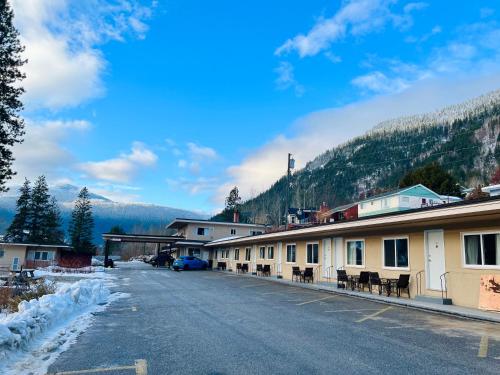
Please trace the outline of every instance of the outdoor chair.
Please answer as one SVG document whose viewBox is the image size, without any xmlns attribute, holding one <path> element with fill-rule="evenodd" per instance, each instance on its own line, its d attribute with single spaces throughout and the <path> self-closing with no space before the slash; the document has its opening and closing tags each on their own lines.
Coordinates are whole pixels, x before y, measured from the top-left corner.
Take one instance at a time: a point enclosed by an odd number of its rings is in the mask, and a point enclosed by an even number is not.
<svg viewBox="0 0 500 375">
<path fill-rule="evenodd" d="M 359 277 L 356 281 L 356 286 L 359 291 L 364 291 L 365 287 L 368 286 L 369 288 L 369 284 L 370 280 L 369 275 L 370 273 L 366 271 L 361 271 Z"/>
<path fill-rule="evenodd" d="M 256 271 L 258 276 L 259 274 L 262 275 L 263 269 L 263 268 L 262 264 L 257 264 L 256 267 Z"/>
<path fill-rule="evenodd" d="M 236 272 L 238 273 L 242 272 L 242 265 L 241 263 L 237 263 L 236 266 Z"/>
<path fill-rule="evenodd" d="M 262 271 L 262 275 L 265 276 L 271 276 L 271 269 L 270 265 L 266 264 L 268 265 L 264 265 Z"/>
<path fill-rule="evenodd" d="M 378 287 L 378 291 L 380 296 L 382 293 L 383 285 L 382 281 L 379 276 L 379 273 L 377 272 L 370 272 L 369 275 L 369 280 L 370 278 L 369 285 L 369 289 L 370 293 L 372 293 L 373 287 L 376 286 Z"/>
<path fill-rule="evenodd" d="M 302 272 L 301 272 L 299 267 L 297 266 L 293 266 L 292 269 L 292 281 L 301 281 L 302 276 Z"/>
<path fill-rule="evenodd" d="M 394 286 L 397 292 L 398 299 L 401 295 L 401 291 L 407 290 L 408 298 L 410 298 L 410 290 L 409 285 L 410 275 L 408 274 L 400 274 L 398 279 Z"/>
<path fill-rule="evenodd" d="M 314 275 L 313 268 L 305 268 L 305 269 L 302 275 L 302 279 L 305 284 L 306 280 L 308 283 L 310 282 L 314 283 Z"/>
<path fill-rule="evenodd" d="M 337 288 L 341 288 L 346 289 L 349 282 L 349 278 L 346 272 L 346 270 L 337 269 Z"/>
<path fill-rule="evenodd" d="M 245 263 L 241 265 L 241 272 L 243 273 L 247 273 L 249 269 L 248 267 L 248 263 Z"/>
</svg>

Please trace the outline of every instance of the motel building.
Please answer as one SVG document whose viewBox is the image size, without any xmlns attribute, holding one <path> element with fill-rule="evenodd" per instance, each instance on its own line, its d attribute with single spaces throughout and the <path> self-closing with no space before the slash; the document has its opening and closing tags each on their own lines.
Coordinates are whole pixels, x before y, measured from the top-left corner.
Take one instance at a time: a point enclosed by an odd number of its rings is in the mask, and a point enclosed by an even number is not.
<svg viewBox="0 0 500 375">
<path fill-rule="evenodd" d="M 217 262 L 225 262 L 227 269 L 234 271 L 243 264 L 247 264 L 250 272 L 255 272 L 260 265 L 270 265 L 271 276 L 292 280 L 292 267 L 313 268 L 314 282 L 329 283 L 334 287 L 337 277 L 337 270 L 345 270 L 349 276 L 359 275 L 361 271 L 378 272 L 380 277 L 397 279 L 402 274 L 410 275 L 410 297 L 440 303 L 445 293 L 454 305 L 500 311 L 500 196 L 481 200 L 467 201 L 410 209 L 354 219 L 259 235 L 222 239 L 206 243 L 205 248 L 214 249 Z M 409 298 L 404 291 L 401 298 Z"/>
</svg>

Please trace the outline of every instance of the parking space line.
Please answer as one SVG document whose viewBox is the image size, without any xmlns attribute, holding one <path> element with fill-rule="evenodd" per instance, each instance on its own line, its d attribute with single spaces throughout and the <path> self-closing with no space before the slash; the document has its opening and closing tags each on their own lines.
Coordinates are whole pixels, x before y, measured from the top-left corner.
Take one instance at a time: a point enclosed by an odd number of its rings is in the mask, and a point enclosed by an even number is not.
<svg viewBox="0 0 500 375">
<path fill-rule="evenodd" d="M 329 310 L 324 312 L 327 313 L 333 313 L 346 312 L 350 312 L 367 311 L 377 311 L 380 309 L 345 309 L 341 310 Z"/>
<path fill-rule="evenodd" d="M 135 375 L 147 375 L 147 361 L 143 359 L 135 360 L 135 364 L 131 366 L 127 366 L 105 367 L 92 369 L 76 370 L 51 373 L 53 375 L 72 375 L 87 374 L 107 372 L 129 370 L 135 370 Z"/>
<path fill-rule="evenodd" d="M 322 298 L 309 301 L 303 302 L 296 305 L 299 306 L 300 306 L 321 301 L 328 299 L 334 298 L 336 296 L 328 296 L 323 298 Z"/>
<path fill-rule="evenodd" d="M 478 357 L 481 358 L 486 358 L 487 356 L 488 350 L 489 338 L 487 335 L 483 335 L 481 338 L 479 346 Z"/>
<path fill-rule="evenodd" d="M 145 359 L 140 359 L 135 361 L 135 365 L 136 375 L 147 375 L 147 363 Z"/>
<path fill-rule="evenodd" d="M 369 319 L 371 319 L 393 308 L 390 306 L 386 308 L 385 308 L 365 317 L 361 319 L 356 321 L 357 323 L 361 323 Z"/>
</svg>

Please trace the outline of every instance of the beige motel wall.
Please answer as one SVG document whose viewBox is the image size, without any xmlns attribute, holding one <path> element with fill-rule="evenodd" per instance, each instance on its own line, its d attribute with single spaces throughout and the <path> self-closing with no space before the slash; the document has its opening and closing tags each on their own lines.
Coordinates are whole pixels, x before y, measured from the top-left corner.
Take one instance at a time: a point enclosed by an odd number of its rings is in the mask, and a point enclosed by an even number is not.
<svg viewBox="0 0 500 375">
<path fill-rule="evenodd" d="M 14 263 L 14 258 L 18 259 L 19 268 L 24 265 L 25 261 L 26 251 L 26 246 L 15 246 L 7 244 L 2 244 L 0 247 L 0 268 L 7 268 L 11 270 Z"/>
<path fill-rule="evenodd" d="M 465 266 L 463 234 L 500 233 L 500 225 L 493 223 L 487 223 L 481 226 L 471 226 L 438 228 L 434 227 L 429 231 L 414 228 L 409 232 L 399 229 L 393 233 L 387 228 L 376 234 L 372 232 L 367 235 L 358 232 L 354 235 L 345 235 L 333 237 L 306 238 L 287 240 L 285 236 L 276 242 L 265 242 L 259 241 L 251 242 L 233 243 L 227 248 L 218 247 L 217 260 L 227 263 L 227 268 L 236 271 L 236 263 L 248 263 L 250 272 L 259 264 L 270 264 L 273 276 L 280 274 L 286 279 L 292 279 L 292 266 L 298 266 L 302 270 L 307 267 L 314 268 L 316 281 L 327 282 L 336 280 L 336 269 L 343 266 L 349 275 L 357 275 L 362 271 L 378 272 L 381 278 L 397 278 L 401 274 L 410 274 L 410 294 L 413 299 L 417 294 L 417 274 L 421 282 L 420 295 L 441 297 L 440 282 L 441 271 L 430 275 L 429 264 L 426 260 L 429 256 L 428 247 L 434 245 L 430 243 L 430 232 L 442 236 L 441 246 L 444 246 L 444 260 L 443 269 L 446 274 L 448 298 L 452 299 L 454 305 L 475 308 L 479 308 L 481 280 L 481 276 L 492 275 L 500 283 L 500 266 Z M 383 240 L 406 237 L 408 245 L 408 267 L 392 268 L 384 267 L 383 258 Z M 364 241 L 364 261 L 362 266 L 346 266 L 346 243 L 351 240 Z M 318 263 L 312 264 L 307 263 L 306 247 L 308 243 L 318 243 Z M 291 244 L 296 244 L 296 262 L 287 262 L 287 247 Z M 273 260 L 268 258 L 268 246 L 274 246 Z M 246 247 L 251 249 L 250 261 L 245 259 Z M 259 247 L 265 247 L 265 257 L 261 260 Z M 235 259 L 235 249 L 239 249 L 239 259 Z M 402 298 L 407 298 L 404 293 Z"/>
</svg>

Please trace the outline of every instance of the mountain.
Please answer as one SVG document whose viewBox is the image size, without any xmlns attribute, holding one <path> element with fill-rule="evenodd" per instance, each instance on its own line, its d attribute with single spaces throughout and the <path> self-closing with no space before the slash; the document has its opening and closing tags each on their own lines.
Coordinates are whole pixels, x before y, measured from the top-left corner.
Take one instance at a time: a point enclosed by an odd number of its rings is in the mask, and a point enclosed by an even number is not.
<svg viewBox="0 0 500 375">
<path fill-rule="evenodd" d="M 436 161 L 464 186 L 473 186 L 486 183 L 493 170 L 500 162 L 500 89 L 469 101 L 430 113 L 387 120 L 379 124 L 364 135 L 353 139 L 320 155 L 310 162 L 302 169 L 293 174 L 291 182 L 291 207 L 318 207 L 323 201 L 332 207 L 357 200 L 360 194 L 373 189 L 392 189 L 397 187 L 400 180 L 408 171 Z M 282 177 L 266 191 L 243 204 L 242 213 L 251 220 L 273 224 L 277 223 L 284 213 L 286 190 L 286 178 Z"/>
<path fill-rule="evenodd" d="M 120 225 L 127 233 L 153 231 L 160 233 L 164 230 L 166 224 L 177 217 L 207 219 L 205 215 L 185 210 L 151 204 L 135 203 L 128 203 L 116 202 L 101 195 L 90 192 L 90 197 L 92 204 L 95 224 L 94 235 L 94 239 L 95 243 L 102 243 L 101 234 L 110 230 L 113 225 Z M 50 188 L 50 194 L 56 198 L 60 207 L 63 220 L 63 225 L 66 230 L 75 201 L 81 188 L 68 184 L 55 186 Z M 18 196 L 18 188 L 14 187 L 7 193 L 0 195 L 0 233 L 4 233 L 10 223 L 15 212 L 16 201 Z"/>
</svg>

